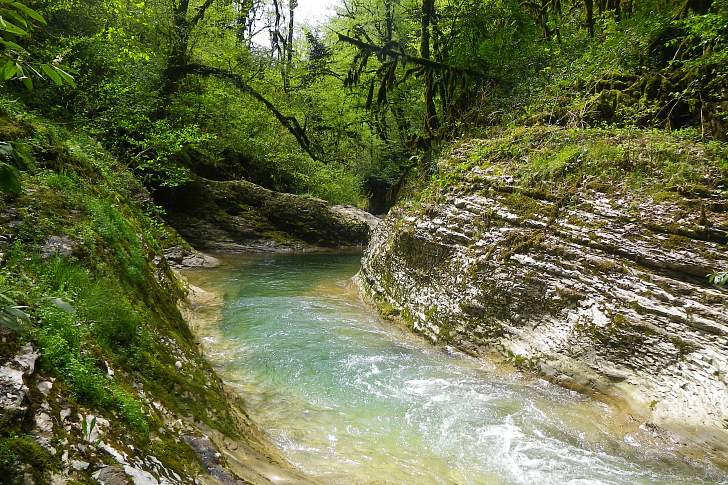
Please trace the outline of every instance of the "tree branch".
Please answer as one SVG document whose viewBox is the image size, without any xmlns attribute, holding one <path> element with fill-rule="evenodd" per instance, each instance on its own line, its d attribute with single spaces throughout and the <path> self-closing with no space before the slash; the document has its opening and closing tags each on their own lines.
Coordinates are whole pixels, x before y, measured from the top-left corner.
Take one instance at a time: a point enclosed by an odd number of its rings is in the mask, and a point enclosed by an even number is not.
<svg viewBox="0 0 728 485">
<path fill-rule="evenodd" d="M 301 148 L 314 160 L 321 160 L 321 155 L 317 152 L 319 151 L 311 142 L 295 117 L 287 116 L 279 111 L 276 106 L 261 94 L 254 90 L 240 75 L 219 68 L 197 64 L 188 64 L 180 68 L 184 74 L 188 74 L 213 77 L 226 81 L 233 85 L 241 91 L 249 95 L 264 105 L 275 117 L 296 139 Z"/>
<path fill-rule="evenodd" d="M 194 16 L 190 21 L 190 25 L 194 27 L 201 21 L 207 11 L 214 1 L 215 0 L 206 0 L 197 10 Z"/>
<path fill-rule="evenodd" d="M 339 40 L 355 46 L 363 50 L 377 54 L 380 59 L 387 57 L 397 59 L 403 62 L 422 66 L 433 70 L 442 71 L 453 71 L 477 77 L 482 77 L 483 73 L 471 69 L 463 68 L 408 54 L 400 51 L 366 42 L 337 32 Z"/>
</svg>

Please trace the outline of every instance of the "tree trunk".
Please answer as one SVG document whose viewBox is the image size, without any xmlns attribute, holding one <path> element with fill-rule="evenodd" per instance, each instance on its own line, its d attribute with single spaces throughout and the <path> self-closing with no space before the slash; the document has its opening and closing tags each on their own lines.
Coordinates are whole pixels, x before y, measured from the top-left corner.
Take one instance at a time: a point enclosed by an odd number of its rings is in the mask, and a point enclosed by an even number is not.
<svg viewBox="0 0 728 485">
<path fill-rule="evenodd" d="M 426 109 L 425 130 L 429 135 L 437 128 L 438 124 L 437 114 L 434 99 L 435 92 L 434 87 L 434 73 L 432 69 L 425 69 L 425 97 Z M 424 59 L 431 60 L 430 47 L 430 28 L 434 14 L 434 0 L 423 0 L 421 28 L 421 39 L 420 56 Z"/>
<path fill-rule="evenodd" d="M 586 13 L 586 23 L 588 32 L 591 38 L 594 36 L 594 17 L 593 13 L 594 5 L 594 0 L 584 0 L 585 7 Z"/>
<path fill-rule="evenodd" d="M 425 87 L 424 91 L 426 107 L 425 124 L 425 143 L 424 152 L 420 159 L 420 176 L 425 179 L 431 174 L 432 168 L 432 144 L 433 132 L 437 129 L 438 125 L 437 113 L 434 98 L 435 94 L 434 83 L 434 73 L 432 69 L 425 69 Z M 420 55 L 423 59 L 430 60 L 430 28 L 432 20 L 434 16 L 434 0 L 423 0 L 422 8 L 421 31 L 421 40 Z"/>
<path fill-rule="evenodd" d="M 173 95 L 178 89 L 180 82 L 185 76 L 184 68 L 188 62 L 189 45 L 191 32 L 203 18 L 214 0 L 206 0 L 199 6 L 194 14 L 190 16 L 189 10 L 190 6 L 189 0 L 180 0 L 179 4 L 174 6 L 172 14 L 172 31 L 166 65 L 161 77 L 160 96 L 160 103 L 153 116 L 157 118 L 164 118 L 167 113 L 167 107 Z"/>
<path fill-rule="evenodd" d="M 294 51 L 293 47 L 294 33 L 294 17 L 295 9 L 297 6 L 297 0 L 289 0 L 289 13 L 288 26 L 287 39 L 285 47 L 285 54 L 286 56 L 283 68 L 283 84 L 284 92 L 288 93 L 290 90 L 290 80 L 293 61 L 293 55 Z"/>
</svg>

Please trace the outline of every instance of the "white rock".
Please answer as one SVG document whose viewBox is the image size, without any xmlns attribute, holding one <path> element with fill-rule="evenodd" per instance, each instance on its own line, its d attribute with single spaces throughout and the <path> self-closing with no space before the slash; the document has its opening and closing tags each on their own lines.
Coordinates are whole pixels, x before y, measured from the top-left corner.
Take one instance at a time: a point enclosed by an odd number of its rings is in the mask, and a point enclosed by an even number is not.
<svg viewBox="0 0 728 485">
<path fill-rule="evenodd" d="M 69 408 L 65 408 L 60 411 L 60 416 L 61 422 L 65 422 L 65 420 L 69 417 L 71 413 L 71 409 Z"/>
<path fill-rule="evenodd" d="M 45 396 L 47 396 L 50 392 L 53 386 L 53 383 L 49 381 L 43 381 L 37 384 L 37 389 Z"/>
<path fill-rule="evenodd" d="M 35 367 L 35 363 L 39 355 L 30 344 L 25 344 L 13 358 L 0 368 L 0 417 L 15 419 L 19 417 L 17 414 L 25 413 L 28 408 L 27 403 L 28 389 L 24 382 L 24 377 L 30 376 L 34 371 Z"/>
<path fill-rule="evenodd" d="M 89 463 L 82 460 L 78 460 L 74 459 L 72 460 L 71 461 L 71 467 L 75 470 L 79 471 L 84 470 L 86 470 L 90 465 Z"/>
<path fill-rule="evenodd" d="M 182 368 L 182 362 L 178 360 L 178 361 L 175 362 L 175 367 L 179 372 Z"/>
<path fill-rule="evenodd" d="M 113 369 L 107 361 L 104 361 L 105 367 L 106 365 L 107 377 L 112 378 L 114 377 L 115 373 Z"/>
<path fill-rule="evenodd" d="M 90 443 L 95 443 L 104 435 L 109 426 L 109 422 L 102 417 L 89 414 L 82 418 L 84 437 L 85 440 Z"/>
<path fill-rule="evenodd" d="M 35 417 L 35 424 L 38 429 L 42 435 L 47 436 L 51 435 L 53 430 L 53 422 L 50 416 L 44 412 L 39 412 Z"/>
</svg>

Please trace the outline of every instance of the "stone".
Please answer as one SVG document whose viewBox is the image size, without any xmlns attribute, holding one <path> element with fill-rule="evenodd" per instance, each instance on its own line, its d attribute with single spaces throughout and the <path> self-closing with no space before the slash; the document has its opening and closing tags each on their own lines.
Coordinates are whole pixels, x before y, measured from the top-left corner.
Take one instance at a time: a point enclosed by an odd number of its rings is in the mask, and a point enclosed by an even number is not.
<svg viewBox="0 0 728 485">
<path fill-rule="evenodd" d="M 115 372 L 114 370 L 108 362 L 104 360 L 104 365 L 106 369 L 106 374 L 108 378 L 113 378 L 115 374 Z"/>
<path fill-rule="evenodd" d="M 171 267 L 182 269 L 199 268 L 212 268 L 220 266 L 220 262 L 217 258 L 193 249 L 184 248 L 180 246 L 174 246 L 164 250 L 164 258 Z"/>
<path fill-rule="evenodd" d="M 60 411 L 59 415 L 62 423 L 65 423 L 66 419 L 70 416 L 72 412 L 70 408 L 65 408 Z"/>
<path fill-rule="evenodd" d="M 96 443 L 106 432 L 109 427 L 109 421 L 102 417 L 90 414 L 83 417 L 79 415 L 79 418 L 82 424 L 82 430 L 84 434 L 84 440 L 89 443 Z"/>
<path fill-rule="evenodd" d="M 39 391 L 45 396 L 49 394 L 52 389 L 53 385 L 53 383 L 49 381 L 41 381 L 36 386 Z"/>
<path fill-rule="evenodd" d="M 355 208 L 333 208 L 324 201 L 309 197 L 276 192 L 244 180 L 217 181 L 196 177 L 182 187 L 159 190 L 156 194 L 160 202 L 168 210 L 165 219 L 188 241 L 197 249 L 231 252 L 274 252 L 313 249 L 320 247 L 362 246 L 368 241 L 373 220 L 361 213 Z M 180 262 L 184 261 L 184 256 L 176 255 Z"/>
<path fill-rule="evenodd" d="M 44 412 L 40 412 L 35 415 L 35 424 L 36 428 L 42 436 L 48 437 L 52 436 L 53 428 L 53 422 L 50 416 Z"/>
<path fill-rule="evenodd" d="M 58 472 L 51 475 L 50 482 L 51 485 L 66 485 L 68 482 L 68 477 L 62 473 Z"/>
<path fill-rule="evenodd" d="M 90 465 L 88 462 L 82 460 L 72 459 L 70 463 L 71 463 L 71 467 L 75 470 L 80 471 L 88 469 Z"/>
<path fill-rule="evenodd" d="M 56 255 L 65 256 L 70 256 L 74 253 L 77 244 L 73 240 L 67 236 L 49 236 L 41 248 L 41 254 L 43 258 L 49 258 Z"/>
<path fill-rule="evenodd" d="M 195 452 L 206 471 L 213 477 L 221 483 L 228 485 L 241 485 L 245 483 L 235 476 L 223 466 L 221 459 L 221 455 L 216 447 L 210 439 L 206 437 L 201 437 L 183 436 L 183 441 L 189 445 Z"/>
<path fill-rule="evenodd" d="M 181 371 L 183 366 L 182 362 L 178 360 L 178 361 L 175 362 L 175 367 L 177 371 Z"/>
<path fill-rule="evenodd" d="M 36 360 L 40 356 L 30 344 L 26 344 L 17 352 L 15 356 L 0 367 L 0 424 L 21 419 L 29 407 L 29 390 L 25 383 L 25 379 L 34 373 Z"/>
<path fill-rule="evenodd" d="M 92 476 L 100 485 L 131 485 L 131 481 L 125 472 L 122 466 L 115 465 L 113 466 L 107 466 L 102 468 L 93 474 Z"/>
</svg>

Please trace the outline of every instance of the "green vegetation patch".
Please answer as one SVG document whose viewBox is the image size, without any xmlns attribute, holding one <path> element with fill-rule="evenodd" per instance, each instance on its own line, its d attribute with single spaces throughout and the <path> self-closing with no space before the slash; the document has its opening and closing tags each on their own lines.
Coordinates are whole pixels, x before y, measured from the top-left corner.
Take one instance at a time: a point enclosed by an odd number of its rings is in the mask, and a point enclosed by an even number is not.
<svg viewBox="0 0 728 485">
<path fill-rule="evenodd" d="M 8 132 L 17 125 L 16 138 L 8 143 L 14 148 L 4 163 L 11 164 L 19 174 L 22 189 L 16 193 L 0 190 L 0 233 L 13 235 L 0 244 L 0 293 L 3 306 L 20 307 L 27 319 L 19 332 L 2 344 L 2 355 L 12 355 L 23 341 L 31 341 L 41 354 L 40 367 L 42 374 L 58 378 L 53 392 L 59 392 L 68 403 L 90 408 L 110 420 L 114 434 L 127 436 L 140 450 L 151 446 L 154 454 L 171 458 L 164 463 L 181 473 L 195 468 L 194 452 L 185 445 L 166 444 L 161 448 L 150 439 L 162 423 L 149 404 L 154 399 L 181 416 L 190 416 L 230 435 L 236 429 L 221 384 L 199 354 L 193 337 L 176 306 L 186 290 L 167 266 L 153 264 L 163 247 L 181 242 L 180 237 L 159 219 L 159 209 L 152 204 L 141 184 L 93 141 L 1 103 Z M 13 469 L 16 463 L 28 463 L 40 472 L 49 468 L 46 454 L 24 438 L 25 424 L 0 432 L 0 470 Z M 13 154 L 18 146 L 32 163 L 22 163 Z M 186 363 L 182 372 L 174 367 L 177 359 Z"/>
<path fill-rule="evenodd" d="M 440 187 L 472 182 L 485 173 L 494 181 L 501 176 L 511 176 L 515 186 L 556 194 L 575 186 L 611 192 L 625 191 L 650 195 L 657 198 L 676 198 L 688 194 L 697 195 L 718 194 L 725 190 L 728 179 L 728 143 L 716 141 L 702 142 L 698 134 L 688 131 L 670 133 L 637 129 L 572 129 L 540 126 L 527 128 L 494 129 L 487 139 L 469 140 L 464 151 L 459 145 L 452 153 L 466 151 L 467 155 L 452 156 L 441 166 L 433 185 Z"/>
</svg>

